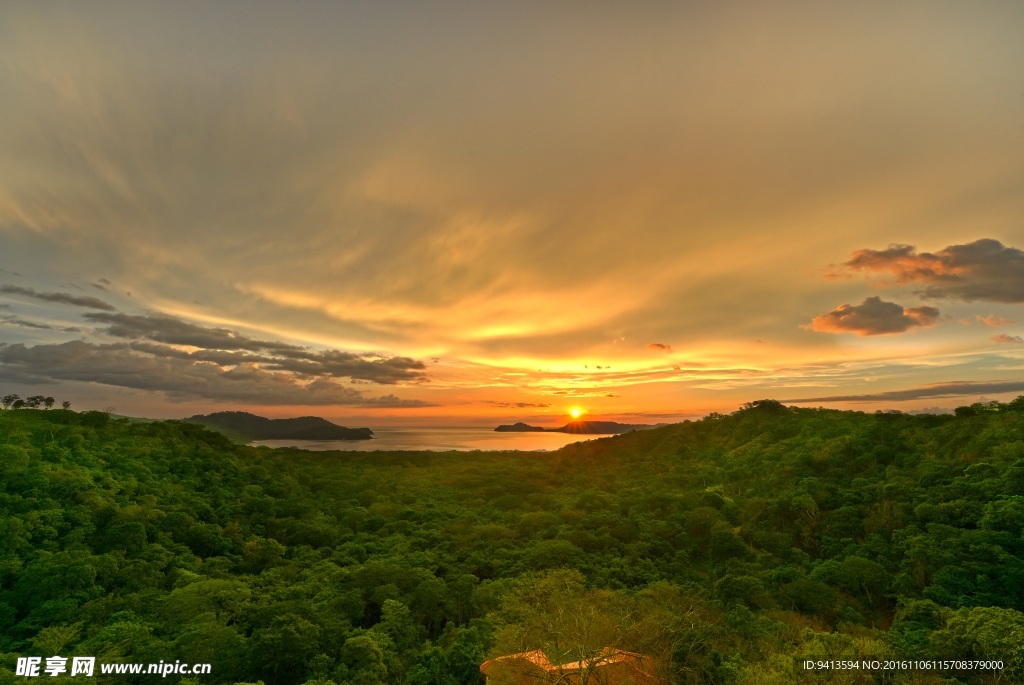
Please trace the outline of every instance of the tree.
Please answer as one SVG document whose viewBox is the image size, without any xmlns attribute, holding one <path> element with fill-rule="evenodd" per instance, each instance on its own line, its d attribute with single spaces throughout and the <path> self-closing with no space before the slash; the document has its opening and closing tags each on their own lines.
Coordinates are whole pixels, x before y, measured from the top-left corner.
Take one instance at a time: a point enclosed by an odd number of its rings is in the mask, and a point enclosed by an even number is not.
<svg viewBox="0 0 1024 685">
<path fill-rule="evenodd" d="M 176 589 L 165 597 L 162 610 L 164 617 L 174 624 L 183 624 L 199 616 L 209 614 L 211 620 L 222 625 L 230 623 L 240 613 L 251 598 L 252 592 L 244 582 L 237 580 L 225 580 L 218 579 L 197 581 Z"/>
<path fill-rule="evenodd" d="M 313 657 L 323 651 L 320 646 L 320 629 L 316 624 L 294 612 L 287 612 L 273 617 L 268 624 L 254 631 L 252 638 L 252 653 L 257 656 L 257 661 L 270 682 L 289 685 L 302 682 L 307 662 Z"/>
<path fill-rule="evenodd" d="M 383 685 L 388 679 L 385 652 L 372 634 L 365 634 L 348 638 L 343 645 L 340 656 L 341 664 L 338 669 L 340 679 L 353 685 Z"/>
<path fill-rule="evenodd" d="M 62 408 L 65 410 L 69 410 L 71 406 L 71 402 L 66 400 L 62 402 Z"/>
<path fill-rule="evenodd" d="M 2 398 L 1 402 L 4 409 L 5 410 L 9 409 L 13 404 L 21 399 L 19 395 L 15 394 L 8 394 Z"/>
<path fill-rule="evenodd" d="M 932 634 L 932 642 L 936 655 L 945 658 L 989 660 L 1003 660 L 1004 668 L 995 674 L 992 682 L 1021 682 L 1024 677 L 1024 614 L 1015 610 L 996 607 L 973 607 L 956 610 L 947 622 L 946 628 Z"/>
<path fill-rule="evenodd" d="M 759 411 L 764 413 L 773 414 L 785 413 L 791 411 L 779 401 L 768 399 L 754 401 L 748 402 L 741 406 L 739 412 L 744 412 Z"/>
<path fill-rule="evenodd" d="M 619 649 L 650 653 L 655 644 L 654 633 L 662 634 L 656 620 L 647 621 L 647 612 L 641 611 L 635 600 L 615 591 L 585 589 L 583 575 L 574 570 L 561 569 L 522 579 L 517 587 L 504 598 L 499 618 L 503 626 L 498 634 L 498 654 L 520 653 L 539 649 L 552 661 L 554 682 L 593 685 L 604 682 L 608 660 Z M 652 660 L 650 666 L 656 671 L 661 665 Z"/>
<path fill-rule="evenodd" d="M 83 626 L 83 622 L 78 622 L 72 625 L 61 625 L 44 628 L 31 640 L 34 646 L 46 654 L 57 655 L 69 644 L 73 643 Z"/>
<path fill-rule="evenodd" d="M 46 409 L 51 409 L 55 403 L 55 398 L 48 396 L 43 399 L 43 403 Z"/>
<path fill-rule="evenodd" d="M 433 645 L 428 642 L 420 654 L 416 664 L 410 672 L 409 678 L 411 685 L 457 685 L 457 681 L 450 674 L 444 650 L 437 646 Z"/>
<path fill-rule="evenodd" d="M 446 653 L 446 661 L 449 673 L 460 683 L 472 683 L 480 676 L 479 666 L 485 659 L 485 654 L 489 640 L 479 624 L 465 629 L 458 629 L 453 640 Z"/>
</svg>

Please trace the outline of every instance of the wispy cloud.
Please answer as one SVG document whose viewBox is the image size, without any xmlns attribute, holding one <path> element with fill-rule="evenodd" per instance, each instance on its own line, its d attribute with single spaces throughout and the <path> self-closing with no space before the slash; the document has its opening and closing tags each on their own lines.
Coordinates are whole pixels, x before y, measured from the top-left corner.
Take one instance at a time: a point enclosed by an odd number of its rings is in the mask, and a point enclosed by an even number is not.
<svg viewBox="0 0 1024 685">
<path fill-rule="evenodd" d="M 650 350 L 671 353 L 672 349 L 671 345 L 666 344 L 662 343 L 646 343 L 645 347 Z"/>
<path fill-rule="evenodd" d="M 506 402 L 486 400 L 482 403 L 502 408 L 544 408 L 552 406 L 548 403 L 515 402 Z"/>
<path fill-rule="evenodd" d="M 115 307 L 104 301 L 90 296 L 82 296 L 59 292 L 41 292 L 29 287 L 24 287 L 8 284 L 0 286 L 0 293 L 14 294 L 38 300 L 106 311 L 116 311 Z"/>
<path fill-rule="evenodd" d="M 990 340 L 997 343 L 1008 344 L 1024 344 L 1024 337 L 1000 333 L 990 337 Z"/>
<path fill-rule="evenodd" d="M 1014 324 L 1016 322 L 1013 320 L 995 315 L 989 315 L 985 316 L 979 315 L 975 315 L 974 319 L 985 325 L 994 328 L 1002 327 Z"/>
<path fill-rule="evenodd" d="M 937 398 L 967 396 L 988 393 L 1003 393 L 1024 391 L 1024 381 L 1015 380 L 1013 381 L 955 381 L 928 385 L 916 388 L 870 394 L 852 394 L 790 399 L 782 400 L 787 403 L 843 402 L 862 402 L 901 401 L 925 398 Z"/>
<path fill-rule="evenodd" d="M 0 316 L 0 321 L 4 322 L 5 324 L 40 330 L 57 330 L 53 326 L 46 324 L 24 320 L 11 315 L 6 315 L 4 316 Z"/>
<path fill-rule="evenodd" d="M 0 322 L 9 325 L 38 330 L 45 330 L 66 332 L 73 333 L 79 333 L 83 331 L 76 327 L 56 326 L 49 324 L 32 321 L 20 318 L 14 315 L 0 315 Z"/>
</svg>

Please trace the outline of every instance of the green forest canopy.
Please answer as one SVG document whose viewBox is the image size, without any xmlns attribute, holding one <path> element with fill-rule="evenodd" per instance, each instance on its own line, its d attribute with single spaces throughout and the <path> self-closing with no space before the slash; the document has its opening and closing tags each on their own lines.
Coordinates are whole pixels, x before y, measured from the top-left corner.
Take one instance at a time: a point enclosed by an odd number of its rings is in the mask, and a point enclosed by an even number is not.
<svg viewBox="0 0 1024 685">
<path fill-rule="evenodd" d="M 540 647 L 554 660 L 577 660 L 610 646 L 650 655 L 665 678 L 678 683 L 794 683 L 794 657 L 1003 659 L 1003 673 L 971 673 L 950 681 L 928 672 L 900 674 L 894 682 L 1024 682 L 1024 399 L 967 406 L 948 416 L 790 408 L 766 399 L 728 415 L 570 445 L 555 452 L 312 452 L 242 446 L 199 426 L 176 422 L 130 423 L 99 412 L 12 409 L 0 414 L 0 683 L 22 682 L 13 673 L 16 656 L 93 655 L 105 660 L 210 662 L 212 675 L 182 682 L 452 685 L 477 682 L 483 659 Z"/>
</svg>

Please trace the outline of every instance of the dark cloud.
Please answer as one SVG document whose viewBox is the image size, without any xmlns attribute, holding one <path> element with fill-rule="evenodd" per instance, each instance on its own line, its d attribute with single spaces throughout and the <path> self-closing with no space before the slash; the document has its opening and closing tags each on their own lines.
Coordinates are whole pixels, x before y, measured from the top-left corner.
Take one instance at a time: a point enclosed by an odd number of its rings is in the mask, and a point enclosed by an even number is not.
<svg viewBox="0 0 1024 685">
<path fill-rule="evenodd" d="M 662 343 L 649 343 L 645 345 L 646 349 L 665 352 L 672 353 L 672 348 L 670 345 Z"/>
<path fill-rule="evenodd" d="M 53 292 L 39 292 L 32 288 L 7 284 L 0 286 L 0 293 L 16 294 L 44 301 L 66 304 L 81 307 L 106 311 L 116 311 L 115 307 L 97 298 L 89 296 L 78 296 L 67 293 Z"/>
<path fill-rule="evenodd" d="M 4 316 L 0 316 L 0 320 L 7 325 L 11 325 L 34 329 L 45 330 L 56 330 L 53 326 L 20 319 L 12 315 L 6 315 Z"/>
<path fill-rule="evenodd" d="M 373 354 L 359 354 L 337 350 L 316 350 L 277 341 L 257 340 L 228 329 L 207 327 L 164 315 L 142 315 L 91 313 L 83 316 L 91 322 L 111 324 L 101 332 L 114 337 L 133 339 L 132 348 L 155 356 L 211 362 L 222 365 L 255 363 L 265 370 L 287 372 L 307 380 L 324 377 L 357 379 L 382 384 L 396 384 L 402 382 L 418 382 L 426 379 L 423 362 L 404 356 L 387 357 Z M 201 348 L 191 352 L 168 346 L 178 345 Z M 165 344 L 155 345 L 144 340 Z"/>
<path fill-rule="evenodd" d="M 78 327 L 69 327 L 55 326 L 47 324 L 20 319 L 13 315 L 4 315 L 0 317 L 0 321 L 7 325 L 11 325 L 40 330 L 48 330 L 78 333 L 83 332 Z"/>
<path fill-rule="evenodd" d="M 544 408 L 552 406 L 548 403 L 513 402 L 489 401 L 484 401 L 484 403 L 498 407 L 505 408 Z"/>
<path fill-rule="evenodd" d="M 1017 336 L 1000 333 L 990 337 L 990 340 L 997 343 L 1010 344 L 1024 344 L 1024 338 Z"/>
<path fill-rule="evenodd" d="M 84 314 L 84 318 L 94 323 L 109 324 L 102 332 L 115 337 L 134 339 L 146 339 L 170 344 L 191 346 L 210 349 L 288 352 L 302 352 L 304 347 L 273 341 L 256 340 L 225 328 L 213 328 L 193 324 L 177 318 L 159 314 L 147 315 L 131 315 L 118 312 L 109 314 L 99 313 Z"/>
<path fill-rule="evenodd" d="M 1006 246 L 994 239 L 981 239 L 965 245 L 952 245 L 934 253 L 918 253 L 914 246 L 895 244 L 884 250 L 865 249 L 854 252 L 843 267 L 848 271 L 870 274 L 891 274 L 897 285 L 922 284 L 921 296 L 936 299 L 956 299 L 966 301 L 987 301 L 1009 303 L 1024 303 L 1024 251 Z"/>
<path fill-rule="evenodd" d="M 295 405 L 344 405 L 386 407 L 430 406 L 423 401 L 402 399 L 390 394 L 380 397 L 369 397 L 330 378 L 317 378 L 309 382 L 292 374 L 269 371 L 257 363 L 243 361 L 227 368 L 211 361 L 197 361 L 172 348 L 161 350 L 139 348 L 129 343 L 97 344 L 81 341 L 29 346 L 18 344 L 0 346 L 0 380 L 26 382 L 79 381 L 163 393 L 169 400 L 177 402 L 204 400 L 258 404 Z"/>
<path fill-rule="evenodd" d="M 297 353 L 283 353 L 280 357 L 267 360 L 264 364 L 269 369 L 291 372 L 304 377 L 324 376 L 352 378 L 382 384 L 394 384 L 404 381 L 422 381 L 427 378 L 421 371 L 426 368 L 423 362 L 402 356 L 379 358 L 335 350 L 325 350 L 316 352 L 308 351 Z"/>
<path fill-rule="evenodd" d="M 934 384 L 912 389 L 860 395 L 841 395 L 781 400 L 786 403 L 806 403 L 847 401 L 854 402 L 898 401 L 928 398 L 953 397 L 986 393 L 1000 393 L 1024 391 L 1024 381 L 956 381 Z"/>
<path fill-rule="evenodd" d="M 926 327 L 934 325 L 940 314 L 938 309 L 926 306 L 911 308 L 905 308 L 898 304 L 884 301 L 877 297 L 869 297 L 860 305 L 841 305 L 829 313 L 814 317 L 807 328 L 814 331 L 836 333 L 853 333 L 860 336 L 867 336 L 902 333 L 917 327 Z"/>
<path fill-rule="evenodd" d="M 40 331 L 56 331 L 57 329 L 47 324 L 39 324 L 35 322 L 28 322 L 23 318 L 19 318 L 12 315 L 7 315 L 5 316 L 0 316 L 0 320 L 8 326 L 19 326 L 28 329 L 36 329 Z"/>
<path fill-rule="evenodd" d="M 210 362 L 223 366 L 231 366 L 246 363 L 262 363 L 272 358 L 266 356 L 240 351 L 210 350 L 200 349 L 193 352 L 166 345 L 141 341 L 136 341 L 129 343 L 132 350 L 158 357 L 185 359 L 198 362 Z"/>
</svg>

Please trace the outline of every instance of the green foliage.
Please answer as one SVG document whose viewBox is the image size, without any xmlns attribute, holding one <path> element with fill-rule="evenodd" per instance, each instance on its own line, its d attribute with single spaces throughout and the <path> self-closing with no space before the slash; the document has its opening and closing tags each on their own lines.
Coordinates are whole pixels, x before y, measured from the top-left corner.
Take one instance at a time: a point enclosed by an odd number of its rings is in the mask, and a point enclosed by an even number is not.
<svg viewBox="0 0 1024 685">
<path fill-rule="evenodd" d="M 982 660 L 999 660 L 1004 662 L 1004 670 L 1000 673 L 1005 682 L 1024 682 L 1024 614 L 1016 610 L 996 607 L 975 607 L 960 609 L 952 613 L 945 628 L 934 633 L 931 640 L 936 658 Z"/>
<path fill-rule="evenodd" d="M 591 658 L 608 646 L 640 652 L 671 683 L 789 683 L 791 656 L 816 654 L 1003 659 L 1006 683 L 1024 680 L 1024 401 L 973 405 L 956 417 L 859 413 L 791 408 L 767 399 L 749 403 L 733 414 L 571 445 L 554 453 L 319 453 L 246 447 L 195 425 L 176 422 L 131 423 L 102 412 L 45 411 L 49 398 L 33 396 L 39 411 L 15 410 L 16 397 L 0 415 L 0 651 L 12 655 L 74 653 L 128 661 L 191 660 L 215 665 L 206 683 L 476 684 L 483 659 L 540 647 L 555 661 Z M 987 674 L 974 674 L 961 682 L 986 682 Z"/>
</svg>

